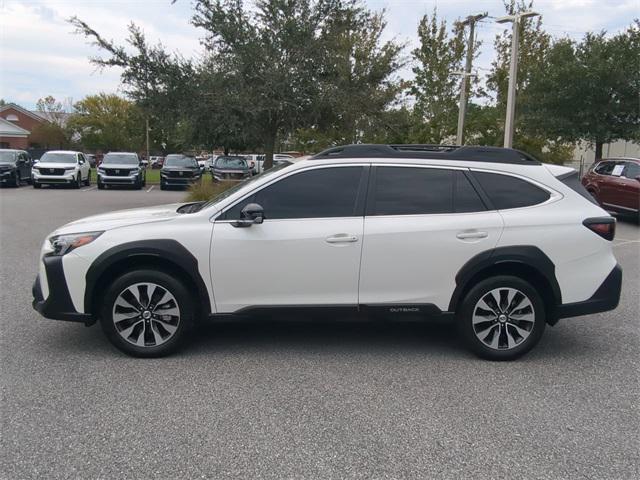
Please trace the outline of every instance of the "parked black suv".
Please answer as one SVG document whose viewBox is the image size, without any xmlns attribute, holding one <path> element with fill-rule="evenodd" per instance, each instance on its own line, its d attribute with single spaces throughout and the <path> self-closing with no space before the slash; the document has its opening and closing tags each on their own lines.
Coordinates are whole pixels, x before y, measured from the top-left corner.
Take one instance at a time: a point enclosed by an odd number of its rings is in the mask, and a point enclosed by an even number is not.
<svg viewBox="0 0 640 480">
<path fill-rule="evenodd" d="M 187 186 L 201 179 L 201 170 L 199 165 L 194 157 L 181 154 L 171 154 L 166 156 L 163 166 L 160 173 L 160 188 L 164 191 L 167 187 L 174 186 Z"/>
<path fill-rule="evenodd" d="M 0 149 L 0 184 L 5 185 L 10 185 L 16 187 L 20 186 L 21 181 L 31 182 L 31 178 L 32 162 L 27 152 L 22 150 Z"/>
<path fill-rule="evenodd" d="M 137 153 L 121 152 L 111 152 L 105 155 L 97 170 L 98 176 L 98 180 L 97 184 L 99 189 L 103 189 L 109 185 L 128 185 L 133 187 L 139 189 L 146 185 L 146 171 L 144 166 L 140 161 Z"/>
</svg>

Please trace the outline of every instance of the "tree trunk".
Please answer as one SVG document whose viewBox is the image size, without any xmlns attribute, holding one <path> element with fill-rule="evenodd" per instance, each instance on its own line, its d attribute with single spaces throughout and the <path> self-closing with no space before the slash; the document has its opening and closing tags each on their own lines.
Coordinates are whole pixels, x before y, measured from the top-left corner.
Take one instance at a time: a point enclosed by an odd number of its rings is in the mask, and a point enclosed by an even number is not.
<svg viewBox="0 0 640 480">
<path fill-rule="evenodd" d="M 273 157 L 275 146 L 276 138 L 275 140 L 275 134 L 272 138 L 268 139 L 265 143 L 265 159 L 263 165 L 263 170 L 270 169 L 273 165 Z"/>
<path fill-rule="evenodd" d="M 603 146 L 603 142 L 597 140 L 595 143 L 595 159 L 596 161 L 602 159 Z"/>
<path fill-rule="evenodd" d="M 229 148 L 225 146 L 224 149 L 224 155 L 227 156 L 229 155 Z"/>
</svg>

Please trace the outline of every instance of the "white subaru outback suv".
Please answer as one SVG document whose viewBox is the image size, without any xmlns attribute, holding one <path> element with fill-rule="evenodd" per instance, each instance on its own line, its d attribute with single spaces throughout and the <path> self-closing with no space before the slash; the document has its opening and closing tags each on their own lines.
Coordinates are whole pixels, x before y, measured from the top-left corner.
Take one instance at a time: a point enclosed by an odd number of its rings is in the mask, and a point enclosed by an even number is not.
<svg viewBox="0 0 640 480">
<path fill-rule="evenodd" d="M 355 312 L 401 317 L 447 317 L 456 322 L 463 339 L 476 354 L 489 359 L 514 359 L 531 349 L 540 339 L 546 324 L 554 325 L 559 319 L 615 309 L 619 301 L 622 273 L 611 250 L 616 221 L 591 200 L 577 179 L 575 169 L 542 164 L 520 151 L 493 147 L 449 147 L 418 145 L 354 145 L 330 149 L 299 163 L 278 165 L 207 202 L 128 210 L 85 218 L 56 229 L 43 243 L 38 277 L 33 288 L 34 308 L 46 318 L 75 321 L 89 325 L 99 321 L 110 342 L 128 354 L 145 357 L 169 354 L 179 346 L 189 326 L 201 320 L 261 313 Z"/>
</svg>

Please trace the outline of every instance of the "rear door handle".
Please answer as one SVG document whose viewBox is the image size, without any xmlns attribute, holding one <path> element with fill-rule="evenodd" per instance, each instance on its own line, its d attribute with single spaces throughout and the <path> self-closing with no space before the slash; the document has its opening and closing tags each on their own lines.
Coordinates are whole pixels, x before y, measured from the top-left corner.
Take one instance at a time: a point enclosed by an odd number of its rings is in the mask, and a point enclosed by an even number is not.
<svg viewBox="0 0 640 480">
<path fill-rule="evenodd" d="M 336 234 L 325 239 L 326 242 L 331 244 L 342 243 L 351 243 L 356 242 L 358 241 L 358 237 L 354 235 L 346 234 Z"/>
<path fill-rule="evenodd" d="M 488 232 L 480 231 L 472 231 L 470 232 L 461 232 L 456 235 L 457 238 L 462 240 L 469 239 L 478 239 L 487 238 L 488 236 Z"/>
</svg>

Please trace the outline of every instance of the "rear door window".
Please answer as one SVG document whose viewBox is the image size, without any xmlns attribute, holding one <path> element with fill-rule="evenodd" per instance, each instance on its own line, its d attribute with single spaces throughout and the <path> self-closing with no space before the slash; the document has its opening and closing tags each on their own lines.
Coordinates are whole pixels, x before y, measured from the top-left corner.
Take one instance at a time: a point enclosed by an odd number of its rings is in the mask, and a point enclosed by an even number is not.
<svg viewBox="0 0 640 480">
<path fill-rule="evenodd" d="M 485 193 L 489 198 L 496 209 L 500 210 L 525 207 L 539 204 L 545 202 L 550 198 L 550 193 L 522 179 L 507 175 L 492 173 L 473 171 L 472 174 L 477 179 Z"/>
<path fill-rule="evenodd" d="M 455 213 L 485 211 L 486 207 L 473 187 L 462 171 L 442 169 L 411 167 L 376 167 L 375 182 L 372 193 L 369 198 L 368 215 L 410 215 Z"/>
</svg>

